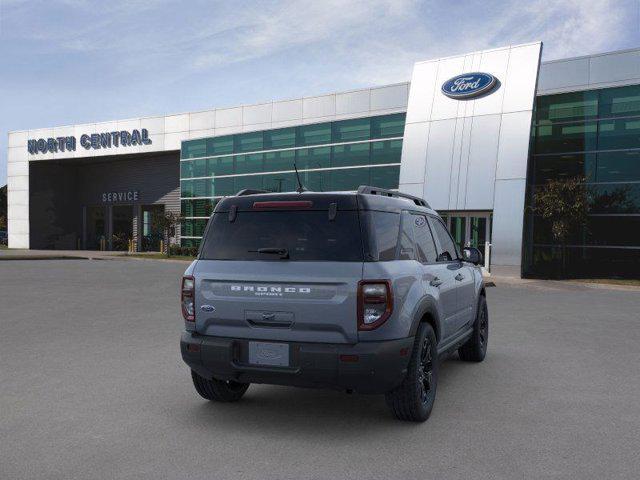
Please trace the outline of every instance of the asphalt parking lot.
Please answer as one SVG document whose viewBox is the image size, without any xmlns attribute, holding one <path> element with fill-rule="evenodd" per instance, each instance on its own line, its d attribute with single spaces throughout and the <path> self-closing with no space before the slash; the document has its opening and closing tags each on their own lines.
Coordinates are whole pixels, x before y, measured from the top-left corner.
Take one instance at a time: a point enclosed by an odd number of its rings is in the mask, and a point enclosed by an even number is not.
<svg viewBox="0 0 640 480">
<path fill-rule="evenodd" d="M 431 419 L 422 425 L 397 422 L 387 410 L 383 397 L 269 386 L 252 386 L 240 403 L 229 405 L 210 404 L 196 395 L 177 345 L 182 325 L 177 297 L 184 264 L 142 260 L 0 261 L 0 479 L 82 479 L 127 478 L 135 479 L 238 478 L 264 479 L 343 478 L 392 479 L 638 478 L 640 463 L 640 292 L 541 282 L 491 288 L 488 295 L 491 322 L 488 358 L 481 364 L 464 364 L 454 356 L 441 366 L 437 400 Z"/>
</svg>

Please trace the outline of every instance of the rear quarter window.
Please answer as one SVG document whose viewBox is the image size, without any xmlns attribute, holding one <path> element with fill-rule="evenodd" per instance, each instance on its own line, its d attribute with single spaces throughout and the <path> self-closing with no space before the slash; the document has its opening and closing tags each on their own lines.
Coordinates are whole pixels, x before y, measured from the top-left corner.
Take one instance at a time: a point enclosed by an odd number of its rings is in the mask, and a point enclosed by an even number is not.
<svg viewBox="0 0 640 480">
<path fill-rule="evenodd" d="M 368 250 L 367 259 L 371 261 L 387 261 L 396 260 L 398 257 L 399 245 L 400 214 L 396 213 L 375 211 L 361 211 L 364 234 L 367 239 L 367 244 Z"/>
</svg>

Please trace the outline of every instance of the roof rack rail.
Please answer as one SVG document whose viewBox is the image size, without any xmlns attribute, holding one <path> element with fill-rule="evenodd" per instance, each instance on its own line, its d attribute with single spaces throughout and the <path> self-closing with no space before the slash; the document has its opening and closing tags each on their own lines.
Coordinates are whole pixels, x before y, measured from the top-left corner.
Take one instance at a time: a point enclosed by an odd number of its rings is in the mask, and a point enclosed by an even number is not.
<svg viewBox="0 0 640 480">
<path fill-rule="evenodd" d="M 407 199 L 415 203 L 416 205 L 421 206 L 428 208 L 431 208 L 425 200 L 415 196 L 391 190 L 369 186 L 361 185 L 356 192 L 359 194 L 364 194 L 377 195 L 391 197 L 402 198 Z"/>
<path fill-rule="evenodd" d="M 244 196 L 251 195 L 260 194 L 273 193 L 271 192 L 266 190 L 254 189 L 243 189 L 239 191 L 238 191 L 235 196 Z"/>
</svg>

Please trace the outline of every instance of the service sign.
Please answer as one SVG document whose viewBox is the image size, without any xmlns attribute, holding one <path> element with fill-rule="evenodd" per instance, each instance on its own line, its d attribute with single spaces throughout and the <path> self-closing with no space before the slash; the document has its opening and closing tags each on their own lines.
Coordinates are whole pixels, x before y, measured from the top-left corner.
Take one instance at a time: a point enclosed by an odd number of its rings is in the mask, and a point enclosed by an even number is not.
<svg viewBox="0 0 640 480">
<path fill-rule="evenodd" d="M 129 191 L 122 191 L 106 192 L 102 193 L 102 203 L 112 203 L 133 202 L 137 202 L 139 198 L 139 192 L 136 190 Z"/>
<path fill-rule="evenodd" d="M 456 99 L 467 99 L 477 97 L 491 91 L 497 85 L 497 78 L 490 74 L 479 72 L 473 72 L 456 76 L 446 81 L 441 87 L 442 93 L 448 97 Z"/>
</svg>

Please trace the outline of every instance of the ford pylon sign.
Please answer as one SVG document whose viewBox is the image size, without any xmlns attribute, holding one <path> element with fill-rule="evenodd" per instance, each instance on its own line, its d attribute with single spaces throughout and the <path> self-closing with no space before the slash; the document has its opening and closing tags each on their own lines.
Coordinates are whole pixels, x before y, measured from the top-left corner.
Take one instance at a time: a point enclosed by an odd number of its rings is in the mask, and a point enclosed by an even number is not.
<svg viewBox="0 0 640 480">
<path fill-rule="evenodd" d="M 446 81 L 441 88 L 443 94 L 451 98 L 458 99 L 467 99 L 479 96 L 489 92 L 496 86 L 497 80 L 493 75 L 487 73 L 477 72 L 473 72 L 456 76 Z"/>
</svg>

